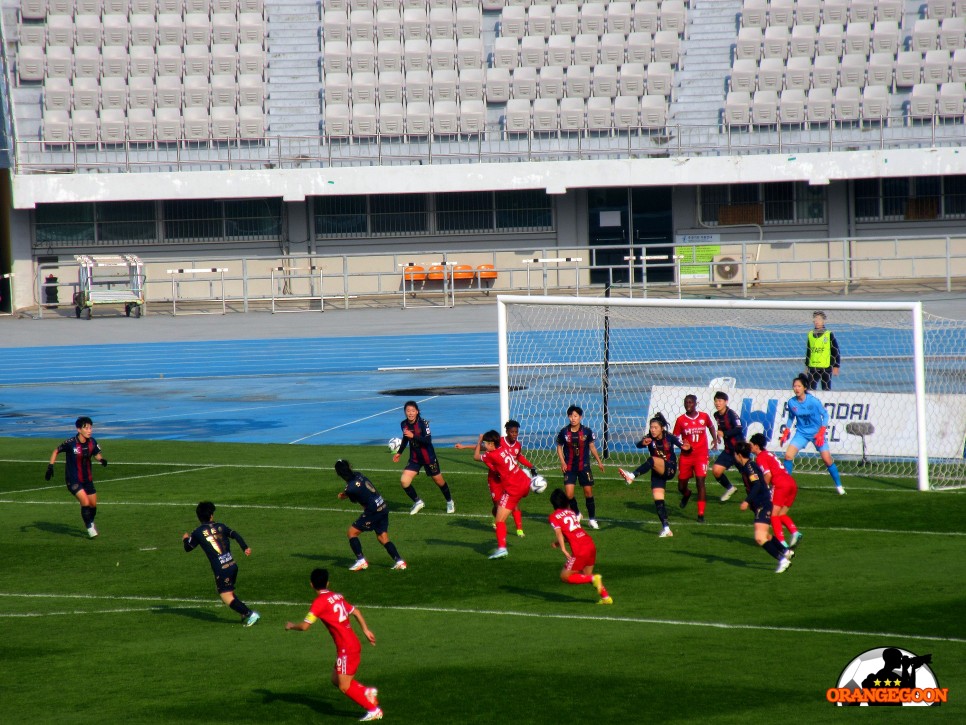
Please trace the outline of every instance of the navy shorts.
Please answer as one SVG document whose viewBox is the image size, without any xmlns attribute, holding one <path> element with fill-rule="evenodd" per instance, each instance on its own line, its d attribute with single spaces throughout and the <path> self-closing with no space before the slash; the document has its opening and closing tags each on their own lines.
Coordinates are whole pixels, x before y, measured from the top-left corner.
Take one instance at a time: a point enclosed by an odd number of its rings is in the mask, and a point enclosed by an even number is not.
<svg viewBox="0 0 966 725">
<path fill-rule="evenodd" d="M 771 524 L 771 509 L 768 507 L 763 507 L 754 512 L 754 524 Z"/>
<path fill-rule="evenodd" d="M 76 496 L 77 493 L 82 490 L 88 496 L 96 494 L 96 490 L 94 486 L 93 482 L 86 483 L 72 482 L 68 482 L 67 485 L 68 490 L 72 495 Z"/>
<path fill-rule="evenodd" d="M 389 520 L 388 508 L 386 510 L 368 515 L 361 515 L 351 526 L 363 532 L 371 531 L 379 535 L 388 532 Z"/>
<path fill-rule="evenodd" d="M 668 478 L 666 477 L 661 477 L 652 472 L 650 482 L 650 486 L 652 490 L 659 489 L 665 489 L 667 484 Z"/>
<path fill-rule="evenodd" d="M 215 574 L 216 588 L 219 593 L 225 593 L 234 591 L 238 573 L 238 569 L 237 564 L 232 564 L 231 566 Z"/>
<path fill-rule="evenodd" d="M 421 469 L 425 469 L 428 476 L 433 477 L 440 475 L 440 468 L 438 460 L 434 458 L 431 462 L 425 464 L 410 460 L 404 470 L 419 472 Z"/>
<path fill-rule="evenodd" d="M 564 475 L 564 485 L 574 485 L 578 483 L 583 486 L 594 486 L 594 479 L 592 471 L 588 470 L 578 471 L 567 471 Z"/>
<path fill-rule="evenodd" d="M 724 451 L 717 456 L 714 462 L 713 466 L 721 466 L 726 469 L 736 466 L 736 461 L 732 452 Z"/>
</svg>

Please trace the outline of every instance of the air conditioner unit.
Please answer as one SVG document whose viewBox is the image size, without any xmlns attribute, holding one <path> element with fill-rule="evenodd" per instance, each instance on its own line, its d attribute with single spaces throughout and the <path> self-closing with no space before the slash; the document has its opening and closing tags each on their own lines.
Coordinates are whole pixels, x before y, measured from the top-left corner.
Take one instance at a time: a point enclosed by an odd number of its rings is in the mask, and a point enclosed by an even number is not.
<svg viewBox="0 0 966 725">
<path fill-rule="evenodd" d="M 728 284 L 742 284 L 744 279 L 745 267 L 737 257 L 728 255 L 717 255 L 713 257 L 711 268 L 713 284 L 719 287 Z"/>
</svg>

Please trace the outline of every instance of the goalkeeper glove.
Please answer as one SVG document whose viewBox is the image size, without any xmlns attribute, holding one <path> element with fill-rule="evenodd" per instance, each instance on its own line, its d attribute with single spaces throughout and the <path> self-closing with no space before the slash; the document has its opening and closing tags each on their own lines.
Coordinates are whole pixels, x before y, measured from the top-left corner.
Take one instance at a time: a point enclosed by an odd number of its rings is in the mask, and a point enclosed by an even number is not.
<svg viewBox="0 0 966 725">
<path fill-rule="evenodd" d="M 529 470 L 531 475 L 531 477 L 535 477 L 538 475 L 538 471 L 535 467 L 531 467 Z"/>
<path fill-rule="evenodd" d="M 102 457 L 100 460 L 101 465 L 105 467 L 109 464 L 108 463 L 107 459 Z"/>
<path fill-rule="evenodd" d="M 779 442 L 782 446 L 786 444 L 790 436 L 790 429 L 786 427 L 781 433 Z"/>
<path fill-rule="evenodd" d="M 827 429 L 825 426 L 821 426 L 814 438 L 815 445 L 820 448 L 824 445 Z"/>
<path fill-rule="evenodd" d="M 50 463 L 47 467 L 44 478 L 45 477 L 46 482 L 52 479 L 54 472 L 54 465 Z"/>
</svg>

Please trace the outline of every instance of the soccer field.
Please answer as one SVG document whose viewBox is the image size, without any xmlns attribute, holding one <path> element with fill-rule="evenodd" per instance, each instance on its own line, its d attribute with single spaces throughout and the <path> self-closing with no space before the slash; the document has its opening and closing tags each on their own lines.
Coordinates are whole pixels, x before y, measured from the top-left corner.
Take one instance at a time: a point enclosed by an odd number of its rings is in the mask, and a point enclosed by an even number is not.
<svg viewBox="0 0 966 725">
<path fill-rule="evenodd" d="M 774 575 L 775 562 L 753 543 L 750 515 L 716 499 L 721 487 L 709 485 L 708 524 L 696 525 L 694 503 L 680 511 L 676 491 L 668 494 L 674 538 L 657 539 L 659 528 L 647 487 L 626 487 L 612 467 L 598 477 L 598 566 L 616 604 L 601 608 L 591 586 L 568 586 L 558 579 L 563 557 L 552 548 L 547 494 L 524 499 L 526 539 L 511 536 L 509 559 L 487 560 L 494 543 L 484 469 L 466 451 L 438 448 L 458 511 L 447 516 L 434 484 L 421 475 L 415 482 L 428 507 L 413 518 L 386 449 L 99 439 L 110 467 L 96 467 L 99 538 L 87 539 L 76 502 L 62 484 L 62 460 L 51 483 L 42 479 L 46 460 L 59 439 L 0 439 L 0 657 L 3 722 L 114 723 L 270 723 L 351 722 L 363 712 L 328 683 L 335 650 L 321 623 L 304 633 L 284 632 L 285 620 L 300 621 L 314 596 L 307 577 L 313 567 L 329 567 L 332 587 L 363 611 L 379 642 L 364 648 L 359 681 L 378 688 L 387 723 L 679 723 L 842 722 L 844 714 L 824 699 L 849 661 L 867 649 L 892 646 L 932 656 L 932 669 L 950 701 L 930 717 L 946 722 L 966 722 L 966 627 L 962 615 L 966 559 L 966 492 L 918 493 L 912 481 L 849 479 L 847 497 L 836 496 L 827 476 L 802 476 L 793 516 L 805 535 L 790 571 Z M 241 559 L 237 595 L 263 615 L 249 630 L 218 599 L 205 555 L 183 552 L 180 535 L 195 528 L 194 506 L 206 498 L 219 505 L 215 517 L 241 532 L 254 553 Z M 352 574 L 345 531 L 360 509 L 335 497 L 343 486 L 331 467 L 342 456 L 373 479 L 392 507 L 390 534 L 410 568 L 399 573 L 372 535 L 361 537 L 371 568 Z"/>
</svg>

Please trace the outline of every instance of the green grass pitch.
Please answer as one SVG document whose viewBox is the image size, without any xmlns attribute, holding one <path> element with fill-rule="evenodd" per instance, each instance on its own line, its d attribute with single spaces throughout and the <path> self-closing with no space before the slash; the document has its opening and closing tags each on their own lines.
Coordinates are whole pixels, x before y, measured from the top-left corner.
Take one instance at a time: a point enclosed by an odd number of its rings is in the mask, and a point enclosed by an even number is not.
<svg viewBox="0 0 966 725">
<path fill-rule="evenodd" d="M 612 467 L 597 479 L 599 571 L 616 602 L 598 607 L 592 586 L 568 586 L 557 578 L 563 559 L 552 547 L 547 494 L 524 500 L 526 539 L 510 536 L 510 558 L 496 562 L 485 558 L 494 546 L 484 469 L 466 451 L 440 450 L 441 462 L 457 503 L 457 514 L 447 516 L 434 484 L 421 475 L 415 482 L 428 507 L 413 518 L 398 483 L 400 468 L 384 449 L 100 440 L 111 466 L 97 469 L 99 538 L 87 539 L 76 502 L 62 484 L 62 462 L 52 482 L 42 479 L 47 457 L 59 440 L 0 439 L 0 682 L 3 723 L 267 723 L 352 722 L 362 710 L 329 684 L 334 648 L 321 623 L 305 633 L 283 631 L 285 620 L 300 621 L 313 597 L 307 574 L 317 565 L 331 569 L 331 586 L 362 609 L 379 642 L 364 648 L 359 681 L 379 688 L 387 723 L 670 723 L 843 722 L 847 714 L 824 700 L 849 660 L 868 649 L 893 645 L 933 657 L 932 669 L 950 699 L 930 720 L 966 722 L 966 627 L 963 612 L 966 571 L 966 493 L 915 493 L 912 482 L 848 478 L 848 496 L 836 496 L 827 476 L 803 476 L 793 515 L 805 535 L 790 571 L 776 576 L 775 562 L 753 543 L 750 515 L 717 500 L 721 488 L 712 483 L 707 525 L 696 525 L 694 503 L 681 512 L 676 491 L 668 494 L 674 538 L 662 540 L 647 486 L 626 487 Z M 184 554 L 180 536 L 195 527 L 194 505 L 205 498 L 218 504 L 217 518 L 243 533 L 254 553 L 241 559 L 237 594 L 263 614 L 259 625 L 245 629 L 218 598 L 204 553 Z M 392 507 L 390 535 L 411 568 L 399 573 L 372 535 L 362 537 L 370 569 L 352 574 L 345 531 L 360 509 L 335 497 L 342 486 L 331 465 L 343 455 L 372 477 Z M 547 473 L 552 488 L 560 474 Z"/>
</svg>

